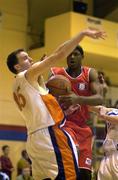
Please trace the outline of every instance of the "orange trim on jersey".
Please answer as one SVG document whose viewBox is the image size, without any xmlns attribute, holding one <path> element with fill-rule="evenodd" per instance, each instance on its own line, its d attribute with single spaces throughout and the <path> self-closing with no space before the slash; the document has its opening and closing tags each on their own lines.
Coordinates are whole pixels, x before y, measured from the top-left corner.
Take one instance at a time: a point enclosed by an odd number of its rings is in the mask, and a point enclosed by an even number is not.
<svg viewBox="0 0 118 180">
<path fill-rule="evenodd" d="M 59 123 L 60 122 L 64 119 L 64 115 L 63 112 L 60 107 L 58 103 L 55 98 L 56 97 L 54 97 L 50 94 L 46 94 L 48 95 L 41 95 L 42 99 L 51 115 L 55 123 Z"/>
<path fill-rule="evenodd" d="M 51 128 L 54 130 L 52 131 L 54 131 L 57 143 L 60 150 L 63 164 L 64 168 L 65 178 L 67 180 L 76 180 L 77 176 L 75 168 L 75 164 L 74 163 L 72 151 L 68 143 L 68 140 L 66 136 L 62 130 L 55 126 Z"/>
</svg>

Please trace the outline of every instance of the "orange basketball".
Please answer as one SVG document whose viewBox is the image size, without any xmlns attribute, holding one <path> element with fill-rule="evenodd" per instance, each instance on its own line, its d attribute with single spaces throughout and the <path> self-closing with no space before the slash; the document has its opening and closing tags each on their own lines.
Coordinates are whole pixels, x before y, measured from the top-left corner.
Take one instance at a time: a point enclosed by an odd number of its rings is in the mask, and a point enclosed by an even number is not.
<svg viewBox="0 0 118 180">
<path fill-rule="evenodd" d="M 64 76 L 62 75 L 54 75 L 56 76 L 52 76 L 48 81 L 46 85 L 49 90 L 50 93 L 55 96 L 64 95 L 69 94 L 71 91 L 71 85 L 70 81 Z"/>
</svg>

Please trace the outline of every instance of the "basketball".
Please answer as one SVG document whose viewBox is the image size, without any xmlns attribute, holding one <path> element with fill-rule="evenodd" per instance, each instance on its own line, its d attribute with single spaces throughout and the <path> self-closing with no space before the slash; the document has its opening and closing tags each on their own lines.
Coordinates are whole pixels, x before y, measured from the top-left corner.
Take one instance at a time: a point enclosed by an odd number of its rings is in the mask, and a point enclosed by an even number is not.
<svg viewBox="0 0 118 180">
<path fill-rule="evenodd" d="M 70 93 L 71 91 L 71 84 L 70 82 L 65 76 L 61 75 L 54 75 L 56 76 L 52 76 L 48 81 L 46 85 L 49 90 L 49 91 L 52 95 L 57 97 L 61 95 L 66 95 Z"/>
</svg>

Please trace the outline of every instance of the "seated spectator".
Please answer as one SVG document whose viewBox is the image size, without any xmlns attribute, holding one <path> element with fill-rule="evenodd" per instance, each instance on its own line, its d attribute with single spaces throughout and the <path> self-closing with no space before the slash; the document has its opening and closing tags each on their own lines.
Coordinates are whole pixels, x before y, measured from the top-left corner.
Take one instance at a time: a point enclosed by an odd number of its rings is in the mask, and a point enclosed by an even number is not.
<svg viewBox="0 0 118 180">
<path fill-rule="evenodd" d="M 9 155 L 10 149 L 8 145 L 4 145 L 2 148 L 3 154 L 0 158 L 1 162 L 1 168 L 2 172 L 7 174 L 8 175 L 10 180 L 11 180 L 12 173 L 14 170 L 12 163 L 9 157 Z"/>
<path fill-rule="evenodd" d="M 27 150 L 23 150 L 21 153 L 21 159 L 18 161 L 17 166 L 17 175 L 23 174 L 22 173 L 22 169 L 26 168 L 27 167 L 31 169 L 31 162 L 26 151 Z"/>
<path fill-rule="evenodd" d="M 28 168 L 23 168 L 22 170 L 22 174 L 18 176 L 17 176 L 16 180 L 33 180 L 33 178 L 30 174 L 30 168 L 26 167 Z"/>
<path fill-rule="evenodd" d="M 1 160 L 0 162 L 0 180 L 9 180 L 9 179 L 8 175 L 4 173 L 1 171 L 2 167 L 1 164 Z"/>
<path fill-rule="evenodd" d="M 114 108 L 118 109 L 118 101 L 117 99 L 114 105 Z"/>
</svg>

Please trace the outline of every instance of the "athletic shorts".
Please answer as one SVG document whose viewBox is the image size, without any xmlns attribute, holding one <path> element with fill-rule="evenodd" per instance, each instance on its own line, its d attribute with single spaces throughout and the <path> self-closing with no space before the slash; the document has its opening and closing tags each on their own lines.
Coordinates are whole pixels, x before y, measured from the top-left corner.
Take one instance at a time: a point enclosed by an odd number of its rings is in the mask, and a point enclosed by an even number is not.
<svg viewBox="0 0 118 180">
<path fill-rule="evenodd" d="M 75 124 L 76 123 L 68 122 L 68 120 L 64 126 L 64 130 L 68 132 L 70 134 L 74 141 L 77 147 L 78 145 L 79 149 L 79 168 L 81 168 L 91 170 L 92 158 L 92 133 L 91 129 L 87 126 L 81 127 Z"/>
<path fill-rule="evenodd" d="M 33 176 L 35 180 L 40 180 L 48 178 L 51 178 L 51 180 L 59 179 L 60 180 L 75 180 L 79 179 L 79 173 L 77 151 L 76 147 L 72 139 L 69 134 L 60 129 L 58 126 L 54 126 L 52 127 L 51 127 L 39 130 L 36 132 L 28 136 L 27 145 L 27 151 L 30 158 L 32 162 L 32 170 Z"/>
</svg>

